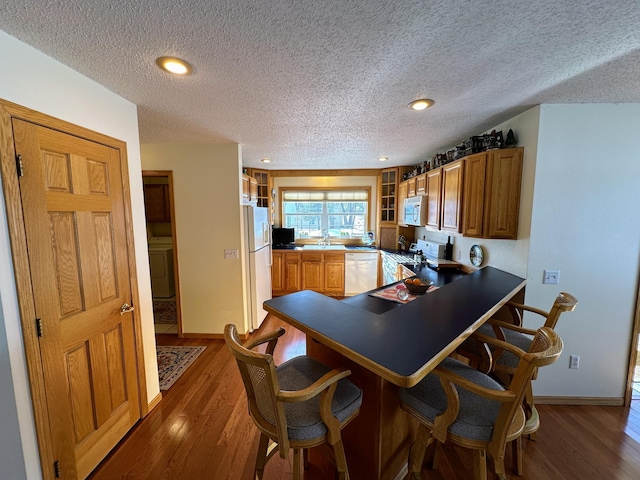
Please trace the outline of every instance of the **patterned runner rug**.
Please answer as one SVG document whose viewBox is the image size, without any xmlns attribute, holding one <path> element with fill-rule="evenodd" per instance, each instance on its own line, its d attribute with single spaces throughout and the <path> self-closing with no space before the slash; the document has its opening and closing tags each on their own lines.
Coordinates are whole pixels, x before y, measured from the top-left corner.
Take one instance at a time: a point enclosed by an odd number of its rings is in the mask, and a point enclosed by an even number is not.
<svg viewBox="0 0 640 480">
<path fill-rule="evenodd" d="M 154 324 L 177 324 L 176 301 L 153 300 L 153 306 Z"/>
<path fill-rule="evenodd" d="M 157 346 L 157 356 L 160 384 L 160 390 L 168 390 L 205 349 L 205 346 Z"/>
</svg>

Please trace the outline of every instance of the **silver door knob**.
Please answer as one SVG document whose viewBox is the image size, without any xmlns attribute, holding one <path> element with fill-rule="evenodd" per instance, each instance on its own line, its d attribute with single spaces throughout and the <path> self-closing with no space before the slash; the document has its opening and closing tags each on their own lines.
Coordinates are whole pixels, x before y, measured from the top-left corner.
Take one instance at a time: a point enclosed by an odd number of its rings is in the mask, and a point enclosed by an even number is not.
<svg viewBox="0 0 640 480">
<path fill-rule="evenodd" d="M 124 315 L 124 314 L 132 312 L 134 309 L 134 307 L 129 305 L 128 303 L 125 303 L 121 306 L 120 311 L 120 315 Z"/>
</svg>

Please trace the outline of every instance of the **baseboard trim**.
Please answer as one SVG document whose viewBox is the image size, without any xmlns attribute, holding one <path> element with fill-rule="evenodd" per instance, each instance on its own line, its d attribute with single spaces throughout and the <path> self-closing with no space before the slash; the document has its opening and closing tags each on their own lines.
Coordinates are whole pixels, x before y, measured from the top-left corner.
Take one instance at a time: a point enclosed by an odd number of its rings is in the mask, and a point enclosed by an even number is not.
<svg viewBox="0 0 640 480">
<path fill-rule="evenodd" d="M 147 410 L 143 416 L 143 417 L 147 415 L 159 404 L 162 399 L 162 394 L 160 391 L 148 404 L 147 406 Z"/>
<path fill-rule="evenodd" d="M 624 398 L 620 397 L 568 397 L 546 396 L 534 396 L 534 402 L 539 405 L 547 404 L 548 405 L 566 405 L 589 406 L 587 405 L 596 406 L 624 406 Z"/>
</svg>

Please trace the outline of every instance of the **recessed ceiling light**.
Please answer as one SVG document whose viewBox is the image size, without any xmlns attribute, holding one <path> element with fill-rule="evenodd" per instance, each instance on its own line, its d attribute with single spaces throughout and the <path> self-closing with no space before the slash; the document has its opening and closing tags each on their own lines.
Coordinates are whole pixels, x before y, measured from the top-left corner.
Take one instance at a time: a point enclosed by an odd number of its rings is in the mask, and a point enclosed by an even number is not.
<svg viewBox="0 0 640 480">
<path fill-rule="evenodd" d="M 419 99 L 410 103 L 408 106 L 410 108 L 418 111 L 423 110 L 433 105 L 434 101 L 430 99 Z"/>
<path fill-rule="evenodd" d="M 156 59 L 156 64 L 162 69 L 170 73 L 178 75 L 187 75 L 192 73 L 192 68 L 190 64 L 185 61 L 175 57 L 160 57 Z"/>
<path fill-rule="evenodd" d="M 261 159 L 261 162 L 265 163 L 269 163 L 271 162 L 270 158 L 266 157 L 266 158 Z"/>
<path fill-rule="evenodd" d="M 380 156 L 378 160 L 382 162 L 387 161 L 389 158 L 385 156 Z"/>
</svg>

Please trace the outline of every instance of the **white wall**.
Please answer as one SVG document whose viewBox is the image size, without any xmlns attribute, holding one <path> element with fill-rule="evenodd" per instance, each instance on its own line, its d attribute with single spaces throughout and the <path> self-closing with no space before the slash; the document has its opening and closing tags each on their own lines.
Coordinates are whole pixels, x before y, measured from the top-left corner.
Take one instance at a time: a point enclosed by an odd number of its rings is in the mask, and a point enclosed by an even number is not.
<svg viewBox="0 0 640 480">
<path fill-rule="evenodd" d="M 0 98 L 10 101 L 127 142 L 135 246 L 140 302 L 137 308 L 142 320 L 148 399 L 153 399 L 159 392 L 145 228 L 136 106 L 65 66 L 8 35 L 0 30 Z M 13 273 L 3 192 L 0 198 L 0 356 L 3 360 L 0 375 L 4 380 L 7 370 L 4 358 L 9 358 L 13 384 L 2 382 L 2 389 L 13 393 L 15 402 L 0 402 L 0 418 L 6 419 L 8 428 L 14 429 L 16 419 L 19 426 L 19 432 L 2 430 L 0 437 L 0 465 L 15 464 L 16 475 L 5 476 L 0 469 L 0 478 L 25 479 L 21 471 L 26 470 L 26 478 L 34 479 L 41 477 L 20 323 L 15 283 Z"/>
<path fill-rule="evenodd" d="M 554 396 L 622 398 L 625 388 L 639 270 L 640 236 L 640 216 L 638 212 L 640 183 L 640 104 L 586 104 L 582 105 L 543 105 L 541 109 L 527 281 L 526 302 L 546 309 L 550 307 L 558 291 L 566 291 L 578 297 L 579 303 L 574 312 L 563 314 L 556 328 L 565 343 L 564 353 L 557 363 L 544 369 L 534 384 L 534 395 Z M 561 272 L 559 285 L 542 285 L 543 269 L 557 269 Z M 570 354 L 581 355 L 580 369 L 568 368 Z"/>
<path fill-rule="evenodd" d="M 502 130 L 505 138 L 509 129 L 513 129 L 517 136 L 517 146 L 524 148 L 523 168 L 518 229 L 518 235 L 516 240 L 499 240 L 464 237 L 460 234 L 453 236 L 454 248 L 454 259 L 465 265 L 471 265 L 469 254 L 472 245 L 479 244 L 484 248 L 486 264 L 525 278 L 527 274 L 527 261 L 530 238 L 530 228 L 535 175 L 538 137 L 538 128 L 540 108 L 535 107 L 495 127 L 497 131 Z M 446 243 L 448 235 L 421 227 L 416 229 L 416 238 L 424 238 L 437 242 Z"/>
<path fill-rule="evenodd" d="M 238 144 L 215 145 L 143 144 L 141 148 L 143 170 L 173 170 L 175 219 L 183 330 L 183 334 L 222 334 L 227 323 L 234 323 L 242 334 L 246 331 L 245 296 L 243 245 L 241 194 L 241 161 L 240 148 Z M 224 249 L 239 250 L 239 259 L 224 259 Z"/>
</svg>

